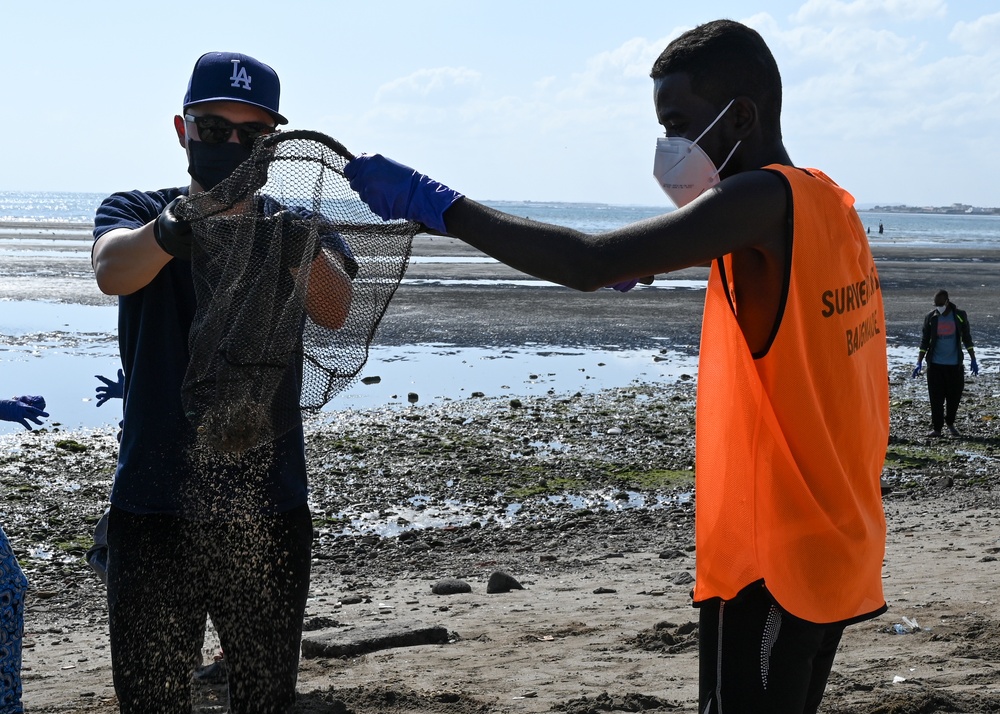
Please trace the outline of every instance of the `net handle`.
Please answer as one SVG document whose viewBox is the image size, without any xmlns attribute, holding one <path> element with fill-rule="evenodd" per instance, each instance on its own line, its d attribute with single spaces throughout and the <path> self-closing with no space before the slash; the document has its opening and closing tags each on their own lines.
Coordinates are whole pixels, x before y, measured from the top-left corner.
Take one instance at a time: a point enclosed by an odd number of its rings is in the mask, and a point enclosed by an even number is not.
<svg viewBox="0 0 1000 714">
<path fill-rule="evenodd" d="M 348 161 L 352 160 L 356 157 L 339 142 L 324 134 L 310 130 L 292 130 L 288 131 L 281 131 L 266 135 L 258 140 L 258 145 L 264 148 L 270 148 L 284 141 L 293 140 L 310 140 L 323 144 L 332 151 Z"/>
</svg>

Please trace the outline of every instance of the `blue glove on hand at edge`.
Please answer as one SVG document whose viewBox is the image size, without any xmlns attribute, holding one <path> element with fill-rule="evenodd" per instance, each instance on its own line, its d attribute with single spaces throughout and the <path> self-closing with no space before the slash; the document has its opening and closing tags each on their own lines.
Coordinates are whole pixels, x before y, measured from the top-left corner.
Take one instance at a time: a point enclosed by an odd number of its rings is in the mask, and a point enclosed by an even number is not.
<svg viewBox="0 0 1000 714">
<path fill-rule="evenodd" d="M 99 386 L 95 389 L 97 402 L 95 406 L 99 407 L 109 400 L 115 398 L 124 398 L 124 379 L 123 370 L 119 368 L 117 383 L 101 375 L 95 375 L 95 377 L 103 382 L 105 386 Z"/>
<path fill-rule="evenodd" d="M 645 285 L 652 285 L 656 276 L 648 276 L 644 278 L 624 281 L 606 286 L 620 292 L 627 292 L 634 288 L 637 284 L 641 283 Z"/>
<path fill-rule="evenodd" d="M 43 396 L 37 395 L 22 395 L 15 398 L 15 400 L 23 403 L 40 410 L 44 410 L 46 407 L 46 401 Z"/>
<path fill-rule="evenodd" d="M 978 376 L 979 372 L 979 368 L 976 359 L 973 357 L 971 360 L 970 367 L 971 371 L 974 376 Z"/>
<path fill-rule="evenodd" d="M 9 400 L 0 400 L 0 420 L 20 423 L 24 428 L 31 430 L 28 419 L 38 425 L 43 424 L 38 417 L 49 417 L 48 413 L 42 410 L 45 405 L 44 397 L 27 395 Z M 41 408 L 31 405 L 40 404 Z"/>
<path fill-rule="evenodd" d="M 613 289 L 620 292 L 628 292 L 637 285 L 639 281 L 637 278 L 633 280 L 625 281 L 608 286 Z"/>
<path fill-rule="evenodd" d="M 353 189 L 375 214 L 384 220 L 402 219 L 419 222 L 439 233 L 448 234 L 443 218 L 444 212 L 463 195 L 410 168 L 379 155 L 360 155 L 345 165 L 344 174 Z"/>
<path fill-rule="evenodd" d="M 922 363 L 918 362 L 915 367 L 912 373 L 912 378 L 916 378 L 920 376 L 922 367 Z"/>
</svg>

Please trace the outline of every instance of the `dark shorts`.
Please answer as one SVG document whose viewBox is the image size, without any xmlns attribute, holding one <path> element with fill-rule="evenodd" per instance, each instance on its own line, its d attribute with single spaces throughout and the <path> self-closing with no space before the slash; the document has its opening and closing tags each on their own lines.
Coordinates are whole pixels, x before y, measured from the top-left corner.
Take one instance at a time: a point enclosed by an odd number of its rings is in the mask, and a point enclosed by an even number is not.
<svg viewBox="0 0 1000 714">
<path fill-rule="evenodd" d="M 818 710 L 845 624 L 819 625 L 794 617 L 780 608 L 762 582 L 746 587 L 732 600 L 711 600 L 700 605 L 699 649 L 699 672 L 700 714 L 811 714 Z"/>
</svg>

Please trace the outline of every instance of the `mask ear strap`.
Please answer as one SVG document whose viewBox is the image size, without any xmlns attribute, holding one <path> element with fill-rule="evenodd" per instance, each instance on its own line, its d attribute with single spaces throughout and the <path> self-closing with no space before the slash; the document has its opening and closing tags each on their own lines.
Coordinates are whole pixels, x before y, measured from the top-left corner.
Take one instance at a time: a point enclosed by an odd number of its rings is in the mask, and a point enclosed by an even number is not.
<svg viewBox="0 0 1000 714">
<path fill-rule="evenodd" d="M 714 176 L 718 176 L 725 167 L 728 162 L 731 158 L 741 143 L 741 140 L 736 143 L 736 144 L 730 152 L 720 167 L 715 171 Z"/>
<path fill-rule="evenodd" d="M 700 140 L 721 118 L 732 105 L 735 101 L 735 96 L 717 116 L 706 128 L 692 143 L 697 144 Z"/>
</svg>

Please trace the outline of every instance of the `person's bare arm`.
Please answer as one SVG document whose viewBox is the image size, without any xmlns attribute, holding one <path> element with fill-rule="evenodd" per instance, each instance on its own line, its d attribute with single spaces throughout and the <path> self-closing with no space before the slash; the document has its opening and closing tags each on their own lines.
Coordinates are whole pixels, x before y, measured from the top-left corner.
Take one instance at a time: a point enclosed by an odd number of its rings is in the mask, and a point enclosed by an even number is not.
<svg viewBox="0 0 1000 714">
<path fill-rule="evenodd" d="M 153 222 L 136 229 L 115 229 L 104 234 L 95 242 L 92 252 L 92 262 L 98 286 L 103 293 L 110 295 L 127 295 L 135 292 L 149 284 L 172 257 L 160 248 L 153 235 Z"/>
<path fill-rule="evenodd" d="M 767 171 L 751 171 L 730 177 L 682 209 L 601 234 L 589 235 L 572 229 L 536 222 L 502 213 L 465 198 L 459 199 L 443 214 L 449 234 L 462 240 L 520 271 L 582 291 L 591 291 L 618 282 L 705 264 L 720 256 L 747 250 L 767 251 L 784 237 L 787 208 L 786 189 L 780 177 Z"/>
<path fill-rule="evenodd" d="M 334 330 L 341 328 L 347 318 L 353 299 L 353 287 L 344 265 L 344 258 L 340 253 L 324 248 L 319 253 L 311 264 L 305 303 L 306 310 L 312 320 L 319 325 Z"/>
</svg>

